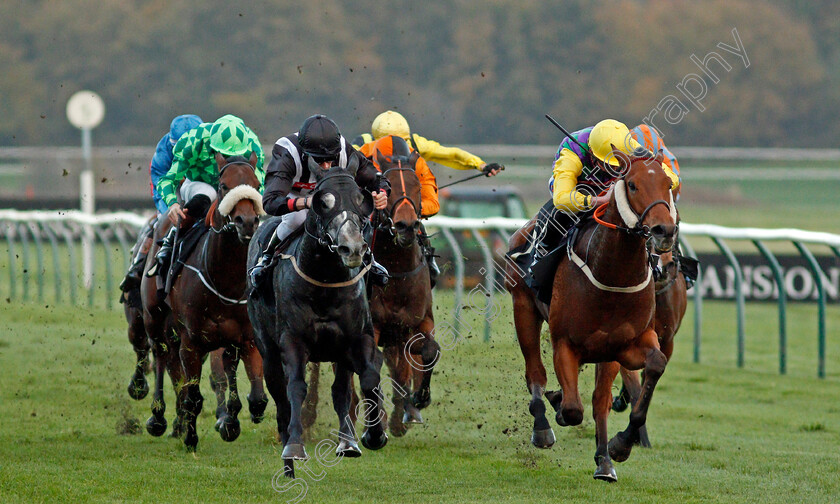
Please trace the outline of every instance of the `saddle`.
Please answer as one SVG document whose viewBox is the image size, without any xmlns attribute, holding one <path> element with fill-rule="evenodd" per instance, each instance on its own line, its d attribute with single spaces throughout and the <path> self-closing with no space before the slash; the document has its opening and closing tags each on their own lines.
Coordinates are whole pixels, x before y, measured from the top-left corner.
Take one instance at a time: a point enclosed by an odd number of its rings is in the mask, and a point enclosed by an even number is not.
<svg viewBox="0 0 840 504">
<path fill-rule="evenodd" d="M 199 241 L 210 229 L 205 223 L 203 219 L 197 221 L 194 225 L 184 229 L 179 230 L 177 241 L 173 248 L 172 262 L 170 266 L 161 270 L 165 275 L 157 275 L 157 285 L 159 293 L 165 297 L 171 290 L 172 282 L 178 275 L 181 271 L 185 262 L 195 249 Z"/>
<path fill-rule="evenodd" d="M 550 199 L 541 209 L 537 216 L 537 221 L 531 234 L 525 243 L 511 250 L 506 254 L 525 274 L 525 282 L 534 292 L 538 300 L 549 306 L 551 300 L 553 279 L 558 266 L 566 255 L 567 246 L 573 246 L 581 228 L 590 221 L 594 210 L 587 211 L 574 216 L 555 208 Z"/>
</svg>

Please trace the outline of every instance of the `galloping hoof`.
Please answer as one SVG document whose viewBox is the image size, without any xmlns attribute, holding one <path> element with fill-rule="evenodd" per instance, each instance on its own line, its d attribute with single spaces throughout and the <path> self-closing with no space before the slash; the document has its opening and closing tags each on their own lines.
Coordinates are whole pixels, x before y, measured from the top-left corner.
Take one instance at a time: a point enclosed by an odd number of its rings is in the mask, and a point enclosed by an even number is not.
<svg viewBox="0 0 840 504">
<path fill-rule="evenodd" d="M 551 448 L 555 443 L 556 439 L 552 429 L 548 427 L 548 429 L 539 430 L 535 429 L 532 432 L 531 442 L 535 447 L 545 449 Z"/>
<path fill-rule="evenodd" d="M 598 466 L 598 467 L 593 475 L 593 478 L 598 480 L 605 481 L 612 483 L 616 482 L 617 478 L 615 470 L 612 464 L 608 459 L 604 459 Z"/>
<path fill-rule="evenodd" d="M 227 415 L 222 422 L 219 432 L 220 436 L 224 441 L 229 442 L 235 441 L 239 436 L 241 431 L 240 428 L 240 423 L 238 419 Z"/>
<path fill-rule="evenodd" d="M 388 438 L 387 433 L 382 430 L 381 435 L 378 439 L 373 439 L 372 435 L 370 430 L 366 430 L 363 434 L 361 438 L 362 443 L 365 448 L 372 450 L 378 450 L 382 448 L 387 444 Z"/>
<path fill-rule="evenodd" d="M 388 419 L 389 432 L 396 437 L 401 437 L 405 435 L 409 429 L 409 425 L 406 425 L 397 413 L 393 412 Z"/>
<path fill-rule="evenodd" d="M 404 412 L 402 419 L 402 424 L 423 424 L 424 421 L 420 412 L 417 408 L 410 404 L 406 404 Z"/>
<path fill-rule="evenodd" d="M 412 396 L 412 402 L 415 407 L 419 409 L 423 409 L 430 405 L 431 401 L 430 390 L 429 388 L 423 388 L 415 392 Z"/>
<path fill-rule="evenodd" d="M 224 402 L 217 405 L 215 412 L 215 416 L 217 420 L 214 425 L 214 429 L 218 432 L 220 431 L 222 424 L 227 416 L 227 410 L 226 406 Z"/>
<path fill-rule="evenodd" d="M 305 450 L 304 445 L 299 443 L 297 444 L 286 444 L 281 455 L 281 459 L 294 460 L 308 460 L 308 455 Z"/>
<path fill-rule="evenodd" d="M 172 430 L 170 434 L 170 438 L 180 438 L 184 435 L 186 427 L 182 418 L 176 417 L 173 423 Z"/>
<path fill-rule="evenodd" d="M 249 410 L 251 417 L 252 423 L 257 424 L 261 422 L 264 418 L 264 414 L 268 403 L 268 399 L 267 396 L 263 396 L 263 398 L 259 399 L 253 399 L 252 394 L 248 394 L 247 398 L 249 405 Z"/>
<path fill-rule="evenodd" d="M 131 398 L 135 400 L 141 400 L 148 394 L 149 388 L 148 382 L 143 374 L 135 372 L 135 373 L 132 377 L 128 386 L 128 393 Z"/>
<path fill-rule="evenodd" d="M 361 456 L 362 454 L 360 449 L 355 441 L 356 440 L 350 440 L 343 438 L 341 438 L 336 450 L 336 455 L 352 458 L 356 458 Z"/>
<path fill-rule="evenodd" d="M 167 421 L 163 416 L 159 417 L 153 415 L 149 417 L 146 423 L 146 428 L 148 433 L 153 436 L 157 437 L 162 436 L 165 432 L 167 428 Z"/>
<path fill-rule="evenodd" d="M 634 442 L 625 431 L 621 431 L 614 436 L 609 442 L 609 454 L 611 459 L 617 462 L 624 462 L 629 458 Z"/>
<path fill-rule="evenodd" d="M 622 412 L 626 410 L 630 403 L 630 398 L 629 393 L 623 384 L 621 390 L 619 393 L 620 394 L 613 399 L 612 410 L 616 412 Z"/>
<path fill-rule="evenodd" d="M 187 451 L 194 454 L 197 450 L 198 438 L 197 433 L 187 431 L 184 441 L 185 446 Z"/>
</svg>

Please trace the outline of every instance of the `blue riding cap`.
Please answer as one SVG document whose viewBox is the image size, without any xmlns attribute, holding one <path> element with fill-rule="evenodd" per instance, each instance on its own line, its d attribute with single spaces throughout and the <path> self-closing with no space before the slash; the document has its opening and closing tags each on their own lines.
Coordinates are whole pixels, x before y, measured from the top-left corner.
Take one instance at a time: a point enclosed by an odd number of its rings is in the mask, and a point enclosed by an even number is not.
<svg viewBox="0 0 840 504">
<path fill-rule="evenodd" d="M 175 117 L 170 124 L 170 136 L 169 140 L 172 145 L 175 145 L 182 135 L 188 131 L 196 127 L 204 121 L 197 115 L 186 114 Z"/>
</svg>

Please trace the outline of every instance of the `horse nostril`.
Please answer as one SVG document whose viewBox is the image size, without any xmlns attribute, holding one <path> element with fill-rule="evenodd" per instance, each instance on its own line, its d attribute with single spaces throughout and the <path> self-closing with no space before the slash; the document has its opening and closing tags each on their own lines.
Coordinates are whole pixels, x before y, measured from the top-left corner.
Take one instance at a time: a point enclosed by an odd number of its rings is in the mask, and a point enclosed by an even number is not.
<svg viewBox="0 0 840 504">
<path fill-rule="evenodd" d="M 651 233 L 655 236 L 659 237 L 663 237 L 673 235 L 675 228 L 671 226 L 660 225 L 652 226 Z"/>
<path fill-rule="evenodd" d="M 408 227 L 406 223 L 401 221 L 394 224 L 397 231 L 402 232 L 404 232 L 407 228 Z"/>
<path fill-rule="evenodd" d="M 413 226 L 415 230 L 419 230 L 421 225 L 421 222 L 418 220 L 416 220 Z"/>
<path fill-rule="evenodd" d="M 337 248 L 337 252 L 342 256 L 346 256 L 350 255 L 350 248 L 346 246 L 342 245 Z"/>
<path fill-rule="evenodd" d="M 240 226 L 244 223 L 244 219 L 241 215 L 237 215 L 234 219 L 235 224 Z"/>
<path fill-rule="evenodd" d="M 259 216 L 255 216 L 253 219 L 253 226 L 256 227 L 259 225 L 260 220 Z"/>
</svg>

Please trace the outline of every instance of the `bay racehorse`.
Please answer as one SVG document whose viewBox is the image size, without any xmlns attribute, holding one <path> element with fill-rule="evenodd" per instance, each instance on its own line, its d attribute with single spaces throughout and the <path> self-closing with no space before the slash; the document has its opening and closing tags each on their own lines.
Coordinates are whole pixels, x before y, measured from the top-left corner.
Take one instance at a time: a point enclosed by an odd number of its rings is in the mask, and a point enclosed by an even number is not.
<svg viewBox="0 0 840 504">
<path fill-rule="evenodd" d="M 402 436 L 410 424 L 424 423 L 419 410 L 425 407 L 431 402 L 430 387 L 431 374 L 438 358 L 440 348 L 434 339 L 434 318 L 428 265 L 417 237 L 421 212 L 421 183 L 413 167 L 419 155 L 415 152 L 408 156 L 386 155 L 377 150 L 374 154 L 377 167 L 389 181 L 391 188 L 387 208 L 377 214 L 379 218 L 372 240 L 373 253 L 379 262 L 388 269 L 390 280 L 385 286 L 373 286 L 370 303 L 376 341 L 383 349 L 392 377 L 394 409 L 389 420 L 389 429 L 393 435 Z M 417 392 L 410 393 L 414 370 L 422 376 Z M 405 153 L 410 152 L 405 145 Z"/>
<path fill-rule="evenodd" d="M 620 173 L 609 201 L 595 212 L 595 217 L 581 229 L 577 240 L 569 241 L 568 258 L 560 263 L 553 278 L 551 305 L 539 302 L 524 281 L 524 274 L 509 262 L 506 268 L 506 286 L 513 298 L 515 327 L 526 366 L 526 381 L 531 397 L 529 410 L 534 417 L 532 443 L 539 447 L 551 447 L 555 438 L 545 415 L 544 393 L 557 412 L 555 418 L 561 426 L 581 424 L 583 409 L 578 389 L 579 367 L 585 363 L 596 363 L 596 382 L 592 401 L 596 430 L 595 479 L 616 481 L 612 460 L 620 462 L 627 459 L 645 421 L 654 388 L 667 363 L 654 327 L 655 292 L 646 241 L 652 239 L 656 253 L 668 252 L 674 245 L 677 228 L 676 215 L 670 191 L 670 180 L 661 168 L 662 155 L 631 157 L 613 147 L 613 153 L 620 162 Z M 608 442 L 607 419 L 612 401 L 611 387 L 621 365 L 629 369 L 645 368 L 642 392 L 631 413 L 628 427 Z M 553 351 L 554 370 L 562 390 L 546 394 L 547 377 L 540 355 L 540 329 L 545 320 L 549 326 Z M 519 229 L 511 239 L 511 248 L 524 244 L 530 237 Z"/>
<path fill-rule="evenodd" d="M 361 454 L 349 414 L 352 374 L 359 374 L 366 408 L 365 431 L 361 437 L 362 444 L 373 451 L 384 446 L 388 439 L 383 427 L 383 411 L 378 389 L 382 356 L 376 345 L 363 278 L 370 266 L 363 266 L 363 256 L 368 250 L 362 235 L 363 223 L 374 209 L 371 195 L 360 190 L 352 175 L 358 166 L 351 160 L 346 169 L 334 167 L 325 173 L 311 161 L 310 169 L 321 176 L 312 193 L 312 205 L 302 227 L 303 233 L 292 239 L 272 273 L 271 286 L 266 285 L 252 291 L 248 305 L 260 351 L 264 360 L 266 384 L 277 406 L 278 433 L 284 446 L 282 455 L 286 477 L 294 477 L 294 460 L 308 459 L 302 440 L 301 408 L 308 389 L 304 376 L 307 362 L 335 362 L 335 380 L 332 386 L 332 400 L 340 425 L 335 451 L 338 456 L 357 457 Z M 249 253 L 249 265 L 254 265 L 261 252 L 260 243 L 275 230 L 277 218 L 262 225 Z"/>
<path fill-rule="evenodd" d="M 171 281 L 172 286 L 167 301 L 172 313 L 174 330 L 180 343 L 177 349 L 183 370 L 182 395 L 186 434 L 184 442 L 190 452 L 197 447 L 196 417 L 201 410 L 203 400 L 199 388 L 202 363 L 208 352 L 224 347 L 223 362 L 230 394 L 220 428 L 221 438 L 230 442 L 238 437 L 240 430 L 237 416 L 241 408 L 236 382 L 236 371 L 240 355 L 248 355 L 253 363 L 250 369 L 246 366 L 251 384 L 249 399 L 252 420 L 256 423 L 261 420 L 267 401 L 263 388 L 261 364 L 255 362 L 259 357 L 253 338 L 253 333 L 244 303 L 247 247 L 263 213 L 259 191 L 260 184 L 254 172 L 256 156 L 249 158 L 215 156 L 219 172 L 219 194 L 206 216 L 205 224 L 209 229 L 197 242 L 194 250 L 184 262 L 184 267 Z M 165 340 L 159 320 L 149 317 L 143 317 L 151 341 Z M 150 308 L 162 305 L 150 300 Z M 157 413 L 153 407 L 152 423 Z"/>
</svg>

